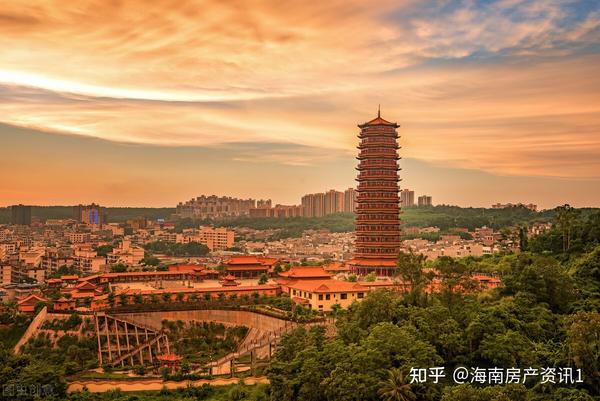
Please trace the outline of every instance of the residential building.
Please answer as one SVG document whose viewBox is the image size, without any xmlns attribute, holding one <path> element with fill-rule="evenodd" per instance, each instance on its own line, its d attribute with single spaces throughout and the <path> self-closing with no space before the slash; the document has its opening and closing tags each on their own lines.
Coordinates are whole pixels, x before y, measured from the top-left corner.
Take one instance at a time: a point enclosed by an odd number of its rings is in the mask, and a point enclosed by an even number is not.
<svg viewBox="0 0 600 401">
<path fill-rule="evenodd" d="M 363 299 L 369 290 L 368 288 L 360 284 L 352 282 L 330 279 L 316 279 L 312 280 L 298 280 L 287 283 L 286 287 L 294 305 L 301 305 L 313 310 L 327 312 L 331 311 L 336 304 L 345 309 L 354 301 Z"/>
<path fill-rule="evenodd" d="M 229 197 L 219 197 L 215 195 L 207 196 L 203 195 L 183 203 L 179 203 L 176 208 L 176 215 L 182 218 L 186 217 L 203 219 L 208 218 L 220 218 L 244 216 L 249 215 L 249 210 L 256 207 L 256 201 L 253 199 L 241 199 Z"/>
<path fill-rule="evenodd" d="M 11 224 L 16 225 L 22 225 L 31 226 L 31 211 L 32 207 L 23 205 L 15 205 L 11 207 Z"/>
<path fill-rule="evenodd" d="M 113 249 L 112 252 L 107 255 L 107 260 L 110 265 L 119 264 L 123 264 L 127 266 L 137 266 L 144 257 L 145 253 L 143 248 L 133 245 L 129 239 L 123 239 L 119 246 Z"/>
<path fill-rule="evenodd" d="M 403 189 L 400 194 L 401 194 L 401 203 L 402 207 L 408 207 L 413 206 L 415 205 L 414 198 L 414 191 L 407 189 Z"/>
<path fill-rule="evenodd" d="M 324 194 L 324 213 L 325 215 L 337 213 L 343 211 L 344 207 L 344 193 L 342 192 L 331 189 Z"/>
<path fill-rule="evenodd" d="M 81 223 L 92 225 L 100 226 L 107 223 L 107 216 L 105 208 L 102 207 L 93 203 L 89 205 L 78 205 L 73 208 L 73 216 L 75 220 Z"/>
<path fill-rule="evenodd" d="M 104 267 L 107 263 L 106 257 L 97 255 L 97 252 L 89 245 L 81 245 L 75 247 L 73 257 L 74 267 L 82 272 L 87 273 L 97 273 L 103 270 Z"/>
<path fill-rule="evenodd" d="M 233 247 L 235 238 L 235 232 L 222 227 L 200 227 L 199 230 L 193 230 L 190 235 L 184 234 L 177 242 L 189 243 L 190 242 L 197 242 L 206 245 L 210 251 L 224 250 Z"/>
<path fill-rule="evenodd" d="M 418 197 L 418 205 L 419 207 L 432 206 L 432 197 L 427 195 L 423 195 Z"/>
<path fill-rule="evenodd" d="M 348 188 L 348 189 L 344 191 L 344 206 L 343 211 L 349 213 L 354 213 L 356 208 L 356 199 L 357 193 L 355 189 L 353 188 Z"/>
</svg>

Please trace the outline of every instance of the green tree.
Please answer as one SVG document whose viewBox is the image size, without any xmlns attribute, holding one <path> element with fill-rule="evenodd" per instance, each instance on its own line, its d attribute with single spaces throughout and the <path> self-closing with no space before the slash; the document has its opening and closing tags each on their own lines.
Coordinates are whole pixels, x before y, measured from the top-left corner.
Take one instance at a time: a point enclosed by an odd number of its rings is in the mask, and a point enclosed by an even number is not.
<svg viewBox="0 0 600 401">
<path fill-rule="evenodd" d="M 133 296 L 133 300 L 135 304 L 141 304 L 143 303 L 143 299 L 142 294 L 138 293 L 135 293 Z"/>
<path fill-rule="evenodd" d="M 573 227 L 575 222 L 579 216 L 579 211 L 566 204 L 555 209 L 557 210 L 556 222 L 558 227 L 562 234 L 563 240 L 563 252 L 569 251 L 571 244 L 571 238 Z"/>
<path fill-rule="evenodd" d="M 597 311 L 591 312 L 581 311 L 570 317 L 567 328 L 567 337 L 566 342 L 569 359 L 579 368 L 583 370 L 584 375 L 586 382 L 590 387 L 591 393 L 600 394 L 600 315 Z"/>
<path fill-rule="evenodd" d="M 119 263 L 112 266 L 111 267 L 111 272 L 116 273 L 122 273 L 127 271 L 127 266 L 121 263 Z"/>
<path fill-rule="evenodd" d="M 384 401 L 416 401 L 416 395 L 412 392 L 410 384 L 408 384 L 401 370 L 396 368 L 393 368 L 388 371 L 388 376 L 387 380 L 381 382 L 378 393 Z"/>
<path fill-rule="evenodd" d="M 401 252 L 398 257 L 398 262 L 396 271 L 396 275 L 401 278 L 402 282 L 407 284 L 408 288 L 408 292 L 406 297 L 409 303 L 416 305 L 419 305 L 425 302 L 424 293 L 425 288 L 430 282 L 433 277 L 432 273 L 425 273 L 424 270 L 425 256 L 420 254 L 416 254 L 412 251 L 408 253 Z"/>
</svg>

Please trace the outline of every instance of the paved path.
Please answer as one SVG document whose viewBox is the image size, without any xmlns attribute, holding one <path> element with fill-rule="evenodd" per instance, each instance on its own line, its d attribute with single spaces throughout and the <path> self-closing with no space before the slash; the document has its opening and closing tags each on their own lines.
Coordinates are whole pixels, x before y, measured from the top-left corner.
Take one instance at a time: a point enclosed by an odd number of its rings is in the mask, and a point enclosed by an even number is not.
<svg viewBox="0 0 600 401">
<path fill-rule="evenodd" d="M 110 391 L 118 388 L 122 391 L 126 392 L 139 391 L 158 391 L 164 388 L 171 389 L 184 388 L 190 386 L 201 386 L 204 384 L 209 384 L 213 386 L 221 386 L 235 384 L 239 382 L 240 378 L 220 378 L 209 380 L 195 380 L 197 381 L 186 380 L 177 382 L 173 381 L 164 381 L 159 378 L 154 379 L 126 380 L 81 380 L 72 382 L 68 385 L 67 392 L 71 393 L 83 390 L 84 386 L 87 387 L 88 391 L 93 393 Z M 245 385 L 260 384 L 269 384 L 267 377 L 260 377 L 247 377 L 243 379 Z"/>
</svg>

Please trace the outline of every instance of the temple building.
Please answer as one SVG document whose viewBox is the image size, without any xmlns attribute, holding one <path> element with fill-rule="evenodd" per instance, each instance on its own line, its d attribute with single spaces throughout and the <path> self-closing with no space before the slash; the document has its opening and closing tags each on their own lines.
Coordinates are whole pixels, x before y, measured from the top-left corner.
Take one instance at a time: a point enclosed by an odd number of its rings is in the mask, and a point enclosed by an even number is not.
<svg viewBox="0 0 600 401">
<path fill-rule="evenodd" d="M 382 119 L 379 111 L 377 118 L 358 126 L 361 130 L 359 136 L 360 142 L 359 146 L 358 165 L 356 211 L 356 236 L 354 257 L 349 263 L 355 274 L 364 275 L 374 272 L 379 276 L 390 276 L 394 274 L 398 255 L 400 251 L 400 218 L 398 160 L 398 135 L 396 130 L 400 125 Z"/>
</svg>

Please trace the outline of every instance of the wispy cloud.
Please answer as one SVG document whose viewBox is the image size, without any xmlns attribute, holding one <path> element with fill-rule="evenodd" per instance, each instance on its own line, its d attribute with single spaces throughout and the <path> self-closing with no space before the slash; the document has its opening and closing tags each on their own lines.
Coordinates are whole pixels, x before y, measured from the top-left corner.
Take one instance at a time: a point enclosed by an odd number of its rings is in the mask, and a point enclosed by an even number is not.
<svg viewBox="0 0 600 401">
<path fill-rule="evenodd" d="M 0 18 L 0 123 L 121 142 L 167 146 L 223 146 L 251 142 L 265 146 L 238 153 L 234 160 L 307 166 L 352 156 L 356 142 L 356 123 L 372 116 L 376 103 L 382 103 L 385 115 L 402 123 L 404 155 L 436 163 L 503 174 L 567 177 L 597 177 L 600 170 L 600 78 L 597 72 L 600 61 L 600 3 L 592 1 L 527 0 L 473 1 L 384 1 L 377 4 L 357 0 L 320 2 L 220 1 L 116 1 L 84 0 L 73 2 L 16 0 L 3 5 Z"/>
</svg>

